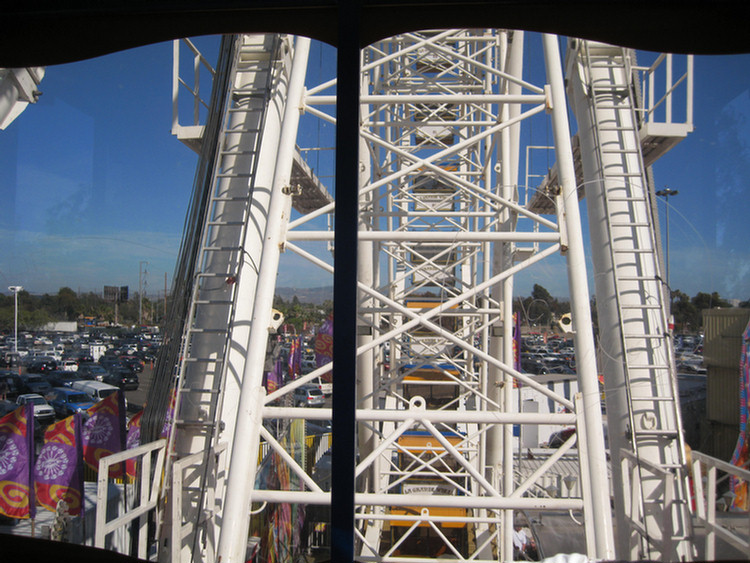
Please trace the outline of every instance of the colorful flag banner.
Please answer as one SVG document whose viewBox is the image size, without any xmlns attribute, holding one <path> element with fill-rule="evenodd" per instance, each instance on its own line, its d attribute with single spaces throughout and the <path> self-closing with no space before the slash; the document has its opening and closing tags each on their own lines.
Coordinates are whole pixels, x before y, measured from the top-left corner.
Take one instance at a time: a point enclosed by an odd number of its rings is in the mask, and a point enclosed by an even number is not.
<svg viewBox="0 0 750 563">
<path fill-rule="evenodd" d="M 84 424 L 82 432 L 83 456 L 86 465 L 93 469 L 98 470 L 99 460 L 104 457 L 123 450 L 125 443 L 125 413 L 123 391 L 118 391 L 108 396 L 91 407 L 86 411 L 89 417 Z M 121 477 L 123 471 L 119 464 L 110 468 L 110 477 Z"/>
<path fill-rule="evenodd" d="M 169 435 L 171 430 L 175 415 L 176 402 L 177 392 L 176 387 L 173 387 L 171 391 L 170 403 L 165 416 L 165 420 L 160 437 L 163 438 L 167 438 Z"/>
<path fill-rule="evenodd" d="M 301 355 L 301 338 L 292 338 L 288 355 L 288 373 L 290 378 L 294 379 L 300 373 Z"/>
<path fill-rule="evenodd" d="M 0 513 L 8 517 L 26 519 L 35 517 L 35 504 L 33 480 L 34 430 L 33 404 L 29 403 L 0 418 Z"/>
<path fill-rule="evenodd" d="M 44 444 L 37 459 L 34 470 L 37 503 L 50 511 L 55 511 L 60 500 L 66 501 L 69 513 L 72 517 L 80 515 L 83 509 L 83 470 L 81 428 L 82 417 L 79 412 L 50 426 L 45 433 Z"/>
<path fill-rule="evenodd" d="M 128 420 L 127 425 L 127 430 L 126 445 L 127 449 L 131 449 L 140 446 L 141 424 L 141 419 L 144 412 L 144 408 Z M 137 474 L 137 465 L 135 459 L 128 459 L 126 462 L 126 472 L 129 478 L 135 477 Z"/>
<path fill-rule="evenodd" d="M 750 461 L 750 440 L 748 436 L 748 410 L 750 395 L 750 322 L 742 335 L 742 346 L 740 362 L 740 432 L 731 463 L 737 466 L 742 467 Z M 730 488 L 734 495 L 731 508 L 735 510 L 746 511 L 750 508 L 750 500 L 748 496 L 748 482 L 732 477 L 730 481 Z"/>
<path fill-rule="evenodd" d="M 333 361 L 333 314 L 331 313 L 319 330 L 315 340 L 315 348 L 316 366 L 320 367 Z M 329 371 L 322 375 L 321 379 L 328 383 L 332 383 L 332 372 Z"/>
<path fill-rule="evenodd" d="M 283 381 L 283 360 L 279 357 L 275 362 L 272 370 L 265 373 L 265 386 L 267 393 L 271 393 L 277 390 L 281 385 Z"/>
</svg>

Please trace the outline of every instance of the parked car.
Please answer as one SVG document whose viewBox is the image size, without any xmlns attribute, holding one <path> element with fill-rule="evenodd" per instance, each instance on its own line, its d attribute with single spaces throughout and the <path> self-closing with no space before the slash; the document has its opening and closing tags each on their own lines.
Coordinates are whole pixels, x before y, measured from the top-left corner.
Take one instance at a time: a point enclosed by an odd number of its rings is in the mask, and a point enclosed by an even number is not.
<svg viewBox="0 0 750 563">
<path fill-rule="evenodd" d="M 51 391 L 52 387 L 47 380 L 40 375 L 34 374 L 24 374 L 17 377 L 18 392 L 28 394 L 38 394 L 43 396 Z"/>
<path fill-rule="evenodd" d="M 58 370 L 46 374 L 46 380 L 53 388 L 58 387 L 65 387 L 70 388 L 75 380 L 90 379 L 87 377 L 83 377 L 76 372 L 73 372 Z"/>
<path fill-rule="evenodd" d="M 135 373 L 139 373 L 143 371 L 144 367 L 143 362 L 136 356 L 129 355 L 127 356 L 120 356 L 120 360 L 130 369 Z"/>
<path fill-rule="evenodd" d="M 103 355 L 99 360 L 99 362 L 103 368 L 110 372 L 114 369 L 121 369 L 130 370 L 126 363 L 121 360 L 119 356 Z"/>
<path fill-rule="evenodd" d="M 68 388 L 54 388 L 49 398 L 49 403 L 58 417 L 65 418 L 79 411 L 84 411 L 89 408 L 94 404 L 90 396 L 84 392 Z"/>
<path fill-rule="evenodd" d="M 32 393 L 22 394 L 17 397 L 16 404 L 19 405 L 25 405 L 29 403 L 33 403 L 34 417 L 43 426 L 49 425 L 55 421 L 55 411 L 48 403 L 44 397 L 38 394 Z"/>
<path fill-rule="evenodd" d="M 120 388 L 124 390 L 137 390 L 139 386 L 139 378 L 135 373 L 129 370 L 113 368 L 108 375 L 103 378 L 103 382 Z"/>
<path fill-rule="evenodd" d="M 83 351 L 77 353 L 74 358 L 79 365 L 86 363 L 94 363 L 94 358 L 87 352 Z"/>
<path fill-rule="evenodd" d="M 18 389 L 17 376 L 13 371 L 7 370 L 0 370 L 0 389 L 5 396 L 0 396 L 0 399 L 15 399 L 19 393 Z"/>
<path fill-rule="evenodd" d="M 98 381 L 102 381 L 109 373 L 105 368 L 98 364 L 92 363 L 84 363 L 79 365 L 79 369 L 76 373 L 80 376 L 80 379 L 89 379 Z"/>
<path fill-rule="evenodd" d="M 118 387 L 103 382 L 95 381 L 77 381 L 72 384 L 72 389 L 84 392 L 90 396 L 95 403 L 102 400 L 113 393 L 119 391 Z"/>
<path fill-rule="evenodd" d="M 323 406 L 325 403 L 325 399 L 323 393 L 317 386 L 311 385 L 303 385 L 294 390 L 293 399 L 295 406 L 307 407 L 309 406 L 314 407 Z"/>
<path fill-rule="evenodd" d="M 78 362 L 73 359 L 64 359 L 59 363 L 59 368 L 65 371 L 74 372 L 78 371 Z"/>
<path fill-rule="evenodd" d="M 57 369 L 57 362 L 54 358 L 48 357 L 44 357 L 42 358 L 38 358 L 33 360 L 27 364 L 26 369 L 26 373 L 35 373 L 40 374 L 47 373 L 56 369 Z"/>
<path fill-rule="evenodd" d="M 14 401 L 4 400 L 6 401 L 0 400 L 0 418 L 19 408 L 19 405 Z M 34 439 L 39 445 L 43 442 L 46 426 L 43 426 L 35 416 L 34 425 Z"/>
</svg>

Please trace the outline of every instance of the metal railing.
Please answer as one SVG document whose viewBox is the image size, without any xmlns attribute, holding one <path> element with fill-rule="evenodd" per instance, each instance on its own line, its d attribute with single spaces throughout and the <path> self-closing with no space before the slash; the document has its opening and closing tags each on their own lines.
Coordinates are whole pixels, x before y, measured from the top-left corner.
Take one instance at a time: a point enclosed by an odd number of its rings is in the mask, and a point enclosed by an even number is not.
<svg viewBox="0 0 750 563">
<path fill-rule="evenodd" d="M 200 127 L 204 125 L 201 121 L 201 106 L 205 111 L 209 111 L 209 102 L 201 96 L 201 68 L 205 69 L 211 76 L 210 85 L 215 75 L 216 71 L 189 38 L 182 39 L 173 41 L 172 112 L 172 133 L 179 136 L 178 132 L 186 127 Z M 184 88 L 192 97 L 193 116 L 191 125 L 180 125 L 179 120 L 179 92 Z M 180 57 L 181 45 L 185 45 L 193 56 L 192 69 L 193 73 L 192 86 L 182 77 L 180 71 Z M 209 87 L 208 96 L 211 93 Z"/>
<path fill-rule="evenodd" d="M 650 67 L 633 66 L 633 71 L 638 73 L 645 93 L 645 107 L 638 110 L 646 123 L 683 123 L 691 126 L 693 122 L 693 55 L 687 55 L 685 72 L 675 78 L 674 73 L 674 55 L 662 53 Z M 679 95 L 684 96 L 685 108 L 685 114 L 684 121 L 680 119 L 673 121 L 673 111 L 675 103 L 675 97 L 682 84 L 685 90 Z M 659 117 L 657 121 L 657 109 Z"/>
<path fill-rule="evenodd" d="M 664 557 L 675 552 L 675 545 L 673 515 L 674 503 L 682 501 L 676 497 L 677 483 L 675 474 L 654 463 L 639 457 L 631 451 L 621 450 L 621 457 L 623 484 L 623 490 L 631 493 L 624 496 L 625 504 L 625 513 L 630 529 L 638 533 L 642 539 L 641 545 L 631 545 L 630 559 L 635 560 L 649 558 L 649 550 L 653 548 Z M 645 518 L 648 510 L 644 505 L 643 491 L 640 489 L 645 480 L 658 480 L 661 486 L 654 490 L 661 498 L 658 504 L 663 507 L 661 513 L 657 518 L 659 529 L 649 529 L 645 524 Z"/>
<path fill-rule="evenodd" d="M 137 527 L 138 536 L 137 549 L 137 558 L 147 559 L 149 542 L 148 533 L 149 512 L 156 510 L 164 465 L 166 440 L 161 439 L 156 441 L 101 458 L 99 462 L 95 539 L 95 547 L 103 549 L 108 535 L 138 520 Z M 124 467 L 129 460 L 137 465 L 136 477 L 133 484 L 135 495 L 126 495 L 125 513 L 107 522 L 108 509 L 107 511 L 110 467 L 122 463 Z"/>
<path fill-rule="evenodd" d="M 716 555 L 716 537 L 727 542 L 738 549 L 750 559 L 750 512 L 744 511 L 748 516 L 747 522 L 748 532 L 743 535 L 735 529 L 731 529 L 717 520 L 717 502 L 724 502 L 725 508 L 729 509 L 725 498 L 719 498 L 717 486 L 724 478 L 717 479 L 718 472 L 723 472 L 727 478 L 731 476 L 750 484 L 750 470 L 744 469 L 693 450 L 691 458 L 692 480 L 695 505 L 695 521 L 705 526 L 706 534 L 704 560 L 714 560 Z"/>
</svg>

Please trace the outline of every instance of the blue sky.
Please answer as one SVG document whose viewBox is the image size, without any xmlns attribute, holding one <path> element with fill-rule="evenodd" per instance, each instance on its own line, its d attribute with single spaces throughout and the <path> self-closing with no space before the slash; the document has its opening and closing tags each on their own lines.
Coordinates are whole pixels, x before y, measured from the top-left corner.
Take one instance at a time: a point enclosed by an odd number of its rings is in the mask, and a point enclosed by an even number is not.
<svg viewBox="0 0 750 563">
<path fill-rule="evenodd" d="M 129 285 L 134 292 L 138 287 L 140 262 L 147 261 L 146 292 L 149 296 L 163 290 L 165 272 L 170 285 L 198 157 L 171 135 L 171 42 L 46 69 L 41 98 L 0 135 L 0 193 L 3 203 L 0 213 L 0 292 L 7 286 L 21 284 L 33 293 L 56 292 L 62 285 L 85 291 L 101 291 L 102 285 Z M 671 199 L 671 285 L 692 295 L 699 291 L 717 291 L 726 298 L 750 299 L 750 257 L 747 222 L 750 210 L 750 55 L 695 58 L 695 131 L 654 167 L 657 188 L 679 189 L 680 195 Z M 310 275 L 298 276 L 300 265 L 289 260 L 279 274 L 279 286 L 311 287 L 328 284 L 327 278 L 311 271 Z M 518 293 L 527 294 L 533 283 L 541 283 L 554 295 L 564 295 L 567 289 L 552 265 L 536 279 L 518 278 Z M 314 75 L 329 70 L 331 49 L 312 48 L 310 70 Z M 215 53 L 216 39 L 198 41 Z M 302 133 L 313 137 L 319 132 L 308 129 Z"/>
</svg>

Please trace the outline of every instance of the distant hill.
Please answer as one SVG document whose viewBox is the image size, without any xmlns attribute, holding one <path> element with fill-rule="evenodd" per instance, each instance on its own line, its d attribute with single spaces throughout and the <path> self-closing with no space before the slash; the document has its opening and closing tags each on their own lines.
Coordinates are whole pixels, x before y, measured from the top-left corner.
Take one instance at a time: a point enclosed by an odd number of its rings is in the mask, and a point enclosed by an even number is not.
<svg viewBox="0 0 750 563">
<path fill-rule="evenodd" d="M 276 288 L 276 295 L 280 297 L 285 301 L 291 301 L 295 295 L 301 303 L 320 304 L 327 300 L 333 300 L 333 286 L 324 286 L 326 287 L 308 288 L 300 288 L 280 287 Z"/>
</svg>

